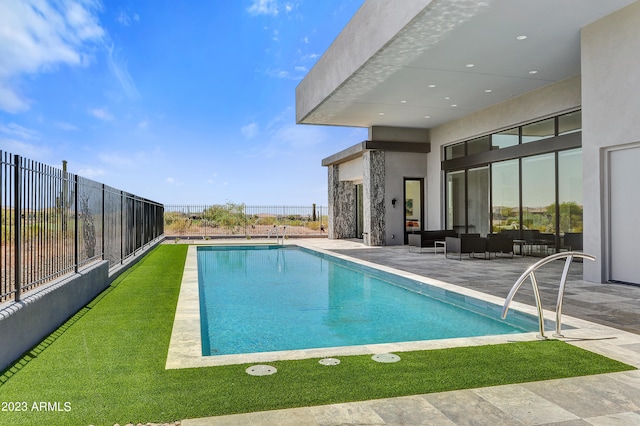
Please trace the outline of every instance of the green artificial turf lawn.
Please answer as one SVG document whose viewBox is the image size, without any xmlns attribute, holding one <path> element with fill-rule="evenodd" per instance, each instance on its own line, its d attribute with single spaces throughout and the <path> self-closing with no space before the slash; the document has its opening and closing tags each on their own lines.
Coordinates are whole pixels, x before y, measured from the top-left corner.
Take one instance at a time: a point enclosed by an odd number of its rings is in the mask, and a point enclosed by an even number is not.
<svg viewBox="0 0 640 426">
<path fill-rule="evenodd" d="M 26 411 L 0 411 L 0 424 L 40 424 L 55 425 L 82 424 L 107 425 L 145 422 L 164 422 L 199 417 L 380 398 L 568 377 L 634 369 L 629 366 L 558 341 L 540 341 L 488 346 L 399 353 L 402 361 L 391 364 L 375 363 L 368 355 L 342 357 L 338 366 L 321 366 L 316 359 L 268 363 L 279 369 L 276 375 L 256 377 L 245 374 L 246 365 L 174 370 L 164 369 L 186 253 L 187 245 L 161 245 L 113 283 L 106 291 L 0 376 L 0 400 L 5 410 L 26 407 Z"/>
</svg>

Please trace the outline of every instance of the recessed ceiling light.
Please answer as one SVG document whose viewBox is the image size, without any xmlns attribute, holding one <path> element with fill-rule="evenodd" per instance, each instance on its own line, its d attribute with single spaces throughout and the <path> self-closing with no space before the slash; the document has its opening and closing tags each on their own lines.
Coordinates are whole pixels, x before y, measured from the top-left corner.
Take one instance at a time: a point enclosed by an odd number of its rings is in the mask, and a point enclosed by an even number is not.
<svg viewBox="0 0 640 426">
<path fill-rule="evenodd" d="M 468 68 L 471 68 L 475 66 L 474 64 L 470 63 L 468 64 L 466 64 L 467 69 Z"/>
<path fill-rule="evenodd" d="M 401 99 L 400 103 L 404 104 L 408 102 L 406 100 L 402 100 Z"/>
<path fill-rule="evenodd" d="M 490 93 L 493 91 L 491 89 L 487 89 L 483 91 L 486 93 Z"/>
<path fill-rule="evenodd" d="M 429 115 L 425 115 L 424 118 L 427 119 L 431 118 Z"/>
<path fill-rule="evenodd" d="M 457 107 L 457 104 L 452 104 L 451 107 Z"/>
<path fill-rule="evenodd" d="M 428 87 L 430 88 L 434 88 L 437 86 L 434 84 L 429 84 Z"/>
<path fill-rule="evenodd" d="M 527 39 L 527 36 L 525 35 L 520 35 L 515 38 L 518 40 L 523 40 Z"/>
<path fill-rule="evenodd" d="M 379 112 L 378 115 L 380 116 L 384 116 L 385 113 L 383 112 Z"/>
<path fill-rule="evenodd" d="M 450 100 L 452 98 L 448 97 L 443 98 L 446 100 Z"/>
<path fill-rule="evenodd" d="M 532 70 L 528 72 L 530 73 L 529 74 L 533 75 L 538 73 L 538 71 L 536 70 Z"/>
</svg>

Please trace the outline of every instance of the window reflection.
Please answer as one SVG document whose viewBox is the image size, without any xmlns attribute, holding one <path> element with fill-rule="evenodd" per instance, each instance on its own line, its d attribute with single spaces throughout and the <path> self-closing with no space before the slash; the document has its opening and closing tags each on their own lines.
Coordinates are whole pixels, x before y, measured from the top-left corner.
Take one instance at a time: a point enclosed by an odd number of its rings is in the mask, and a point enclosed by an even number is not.
<svg viewBox="0 0 640 426">
<path fill-rule="evenodd" d="M 482 152 L 491 151 L 491 140 L 490 136 L 487 136 L 476 139 L 467 142 L 467 155 L 470 155 Z"/>
<path fill-rule="evenodd" d="M 578 148 L 492 163 L 489 165 L 446 173 L 446 227 L 461 232 L 478 233 L 482 235 L 516 229 L 517 238 L 526 240 L 529 254 L 547 255 L 559 250 L 582 250 L 583 214 L 582 189 L 582 149 Z M 581 111 L 577 111 L 506 130 L 444 148 L 446 160 L 512 146 L 581 131 Z M 476 166 L 487 160 L 482 156 L 477 162 L 471 158 L 469 165 Z M 524 148 L 523 155 L 529 151 Z"/>
<path fill-rule="evenodd" d="M 523 158 L 522 163 L 522 226 L 524 238 L 540 255 L 545 255 L 555 247 L 556 222 L 555 207 L 555 153 L 546 154 Z"/>
<path fill-rule="evenodd" d="M 447 216 L 446 225 L 447 229 L 452 229 L 459 233 L 465 233 L 465 188 L 464 171 L 458 171 L 447 173 L 447 186 L 446 190 L 447 204 Z"/>
<path fill-rule="evenodd" d="M 492 164 L 491 170 L 492 182 L 492 232 L 498 232 L 508 229 L 519 229 L 519 162 L 517 159 Z"/>
<path fill-rule="evenodd" d="M 522 143 L 526 143 L 535 141 L 555 136 L 555 118 L 545 120 L 523 126 L 522 127 Z"/>
<path fill-rule="evenodd" d="M 581 111 L 577 111 L 572 113 L 566 114 L 558 117 L 558 134 L 561 135 L 581 131 L 582 126 L 581 117 Z"/>
<path fill-rule="evenodd" d="M 568 250 L 582 250 L 583 246 L 582 242 L 583 224 L 583 207 L 582 190 L 583 186 L 582 171 L 582 149 L 572 149 L 574 150 L 563 151 L 558 153 L 559 197 L 559 228 L 562 238 L 561 248 Z"/>
<path fill-rule="evenodd" d="M 519 128 L 516 128 L 496 133 L 492 135 L 492 149 L 499 149 L 517 145 L 519 144 Z"/>
<path fill-rule="evenodd" d="M 489 166 L 477 168 L 468 170 L 467 181 L 467 226 L 467 232 L 472 233 L 478 233 L 482 236 L 486 236 L 489 231 Z"/>
<path fill-rule="evenodd" d="M 453 145 L 447 146 L 445 149 L 445 159 L 449 160 L 452 159 L 463 157 L 465 156 L 465 143 L 463 142 L 464 143 L 460 143 Z"/>
</svg>

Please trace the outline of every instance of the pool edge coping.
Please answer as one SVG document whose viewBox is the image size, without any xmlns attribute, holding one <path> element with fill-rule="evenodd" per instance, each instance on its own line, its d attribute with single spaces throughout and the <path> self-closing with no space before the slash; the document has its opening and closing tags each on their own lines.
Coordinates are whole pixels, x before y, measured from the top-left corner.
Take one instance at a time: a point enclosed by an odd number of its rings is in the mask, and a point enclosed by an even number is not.
<svg viewBox="0 0 640 426">
<path fill-rule="evenodd" d="M 197 248 L 202 245 L 189 245 L 166 361 L 165 369 L 197 368 L 241 364 L 330 357 L 451 348 L 536 340 L 537 332 L 465 338 L 459 338 L 324 348 L 228 355 L 202 356 L 197 258 Z M 640 363 L 635 352 L 623 349 L 626 344 L 640 344 L 640 336 L 610 327 L 563 315 L 563 324 L 573 328 L 565 333 L 565 340 L 569 343 L 640 368 Z M 500 306 L 504 303 L 504 299 L 453 284 L 366 261 L 329 251 L 310 241 L 299 240 L 293 245 L 312 250 L 334 257 L 437 287 Z M 525 304 L 513 302 L 510 309 L 537 316 L 536 308 Z M 544 310 L 544 318 L 555 318 L 555 312 Z M 621 344 L 610 344 L 612 339 Z"/>
</svg>

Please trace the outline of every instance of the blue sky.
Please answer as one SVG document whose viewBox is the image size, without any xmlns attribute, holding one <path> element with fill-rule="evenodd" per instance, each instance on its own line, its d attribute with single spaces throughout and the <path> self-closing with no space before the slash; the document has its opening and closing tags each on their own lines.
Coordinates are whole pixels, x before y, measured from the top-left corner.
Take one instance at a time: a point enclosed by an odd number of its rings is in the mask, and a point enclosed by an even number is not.
<svg viewBox="0 0 640 426">
<path fill-rule="evenodd" d="M 145 0 L 1 0 L 0 5 L 0 149 L 58 167 L 67 159 L 68 171 L 165 204 L 220 204 L 227 203 L 307 205 L 327 203 L 327 170 L 320 165 L 321 159 L 367 138 L 367 129 L 295 125 L 295 88 L 357 10 L 364 0 Z"/>
</svg>

